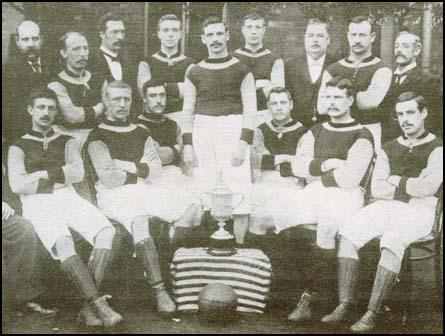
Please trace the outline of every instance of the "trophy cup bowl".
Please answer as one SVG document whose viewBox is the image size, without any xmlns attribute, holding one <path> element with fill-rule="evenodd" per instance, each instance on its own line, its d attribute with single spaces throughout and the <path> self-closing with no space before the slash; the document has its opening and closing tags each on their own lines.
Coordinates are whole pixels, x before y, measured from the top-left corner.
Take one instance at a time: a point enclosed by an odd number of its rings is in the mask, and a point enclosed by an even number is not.
<svg viewBox="0 0 445 336">
<path fill-rule="evenodd" d="M 236 251 L 234 247 L 235 243 L 234 236 L 224 229 L 225 223 L 228 220 L 232 218 L 233 209 L 243 202 L 244 196 L 240 193 L 233 193 L 223 184 L 219 184 L 211 193 L 201 193 L 201 200 L 204 206 L 210 209 L 210 214 L 218 223 L 219 229 L 210 236 L 210 246 L 207 252 L 212 255 L 225 256 L 233 255 Z M 239 197 L 238 201 L 234 203 L 234 197 Z M 207 202 L 209 198 L 211 202 Z"/>
</svg>

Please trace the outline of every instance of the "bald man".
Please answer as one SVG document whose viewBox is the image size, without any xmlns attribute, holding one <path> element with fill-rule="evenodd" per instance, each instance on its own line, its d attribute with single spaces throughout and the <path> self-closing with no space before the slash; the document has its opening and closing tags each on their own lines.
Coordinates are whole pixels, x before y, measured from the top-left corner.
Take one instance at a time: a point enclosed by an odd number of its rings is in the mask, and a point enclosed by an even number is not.
<svg viewBox="0 0 445 336">
<path fill-rule="evenodd" d="M 50 77 L 51 68 L 47 59 L 41 55 L 42 39 L 40 28 L 34 21 L 24 21 L 18 26 L 15 40 L 17 48 L 17 54 L 11 52 L 2 72 L 2 92 L 3 96 L 2 107 L 2 133 L 5 137 L 6 144 L 10 144 L 26 133 L 31 122 L 30 116 L 27 112 L 27 98 L 34 87 L 42 85 L 46 85 Z"/>
</svg>

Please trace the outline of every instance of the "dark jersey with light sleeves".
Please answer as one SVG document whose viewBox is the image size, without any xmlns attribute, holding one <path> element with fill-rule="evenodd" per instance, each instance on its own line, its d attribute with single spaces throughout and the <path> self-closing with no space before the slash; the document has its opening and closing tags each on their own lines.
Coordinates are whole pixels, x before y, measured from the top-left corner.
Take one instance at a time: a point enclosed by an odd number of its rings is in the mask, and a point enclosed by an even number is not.
<svg viewBox="0 0 445 336">
<path fill-rule="evenodd" d="M 244 47 L 237 50 L 232 54 L 242 62 L 247 65 L 253 74 L 255 80 L 271 80 L 271 74 L 273 66 L 276 60 L 281 59 L 269 50 L 265 48 L 261 48 L 255 52 Z M 263 110 L 267 109 L 267 98 L 261 88 L 256 91 L 257 95 L 257 110 Z"/>
<path fill-rule="evenodd" d="M 292 121 L 281 127 L 277 126 L 273 120 L 260 124 L 255 132 L 253 146 L 253 150 L 255 154 L 260 156 L 260 166 L 262 170 L 275 170 L 275 155 L 295 155 L 298 143 L 301 138 L 307 131 L 302 124 L 296 121 Z M 280 165 L 280 172 L 282 176 L 293 176 L 290 162 L 285 162 Z"/>
<path fill-rule="evenodd" d="M 148 67 L 147 74 L 150 73 L 151 77 L 150 79 L 159 82 L 164 83 L 166 86 L 167 104 L 164 113 L 177 112 L 182 110 L 182 101 L 179 90 L 178 83 L 183 82 L 188 68 L 195 63 L 193 59 L 184 55 L 179 52 L 169 57 L 161 51 L 158 52 L 148 57 L 146 60 L 142 61 L 140 67 Z M 139 72 L 140 80 L 140 85 L 143 86 L 144 79 L 144 75 Z"/>
</svg>

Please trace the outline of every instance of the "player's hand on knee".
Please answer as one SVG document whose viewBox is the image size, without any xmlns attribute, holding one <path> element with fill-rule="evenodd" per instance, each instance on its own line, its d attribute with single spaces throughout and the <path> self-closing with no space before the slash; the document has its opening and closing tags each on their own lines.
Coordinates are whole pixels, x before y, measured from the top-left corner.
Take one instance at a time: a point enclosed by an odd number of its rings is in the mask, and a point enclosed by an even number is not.
<svg viewBox="0 0 445 336">
<path fill-rule="evenodd" d="M 15 214 L 15 212 L 13 208 L 9 206 L 10 205 L 5 202 L 2 202 L 2 221 L 6 221 L 7 220 Z"/>
<path fill-rule="evenodd" d="M 242 165 L 244 161 L 248 144 L 244 141 L 240 141 L 237 147 L 233 153 L 232 154 L 232 158 L 231 162 L 232 166 L 238 167 Z"/>
<path fill-rule="evenodd" d="M 197 160 L 193 150 L 193 147 L 190 145 L 185 145 L 183 151 L 183 160 L 186 167 L 190 168 L 196 166 L 197 166 Z"/>
</svg>

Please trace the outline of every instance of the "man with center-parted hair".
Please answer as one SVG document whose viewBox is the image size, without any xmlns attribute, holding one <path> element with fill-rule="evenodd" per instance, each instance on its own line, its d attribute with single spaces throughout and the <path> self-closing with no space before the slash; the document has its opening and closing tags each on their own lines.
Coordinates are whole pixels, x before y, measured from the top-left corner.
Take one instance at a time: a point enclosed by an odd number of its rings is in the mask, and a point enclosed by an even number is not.
<svg viewBox="0 0 445 336">
<path fill-rule="evenodd" d="M 220 18 L 210 17 L 203 22 L 201 40 L 207 47 L 209 57 L 192 68 L 188 73 L 185 80 L 183 111 L 186 117 L 183 130 L 184 160 L 186 167 L 192 167 L 194 177 L 198 187 L 203 191 L 212 191 L 216 186 L 220 174 L 224 182 L 233 192 L 241 192 L 245 195 L 244 202 L 234 209 L 234 225 L 247 222 L 250 206 L 248 201 L 251 185 L 250 158 L 250 148 L 253 138 L 253 132 L 256 108 L 256 94 L 254 78 L 248 67 L 236 58 L 228 54 L 227 45 L 230 35 L 225 25 Z"/>
<path fill-rule="evenodd" d="M 179 44 L 182 36 L 181 22 L 177 16 L 172 14 L 163 15 L 159 20 L 157 34 L 160 41 L 160 50 L 139 63 L 138 76 L 137 80 L 139 92 L 143 98 L 146 92 L 142 92 L 143 86 L 148 80 L 157 80 L 165 85 L 167 97 L 166 98 L 165 116 L 174 120 L 182 127 L 183 119 L 182 107 L 184 92 L 183 88 L 185 76 L 188 71 L 194 63 L 194 60 L 184 55 L 179 48 Z"/>
<path fill-rule="evenodd" d="M 76 32 L 67 32 L 60 40 L 60 54 L 65 62 L 65 67 L 47 86 L 56 93 L 61 114 L 60 112 L 55 121 L 57 131 L 71 136 L 78 140 L 81 145 L 85 142 L 88 135 L 92 128 L 96 126 L 103 115 L 104 107 L 101 101 L 101 93 L 103 81 L 86 69 L 89 58 L 89 47 L 87 39 L 82 33 Z"/>
<path fill-rule="evenodd" d="M 258 207 L 252 212 L 249 231 L 264 234 L 269 228 L 279 232 L 287 228 L 309 223 L 317 223 L 317 235 L 315 248 L 307 239 L 300 239 L 305 250 L 309 251 L 309 256 L 304 265 L 299 265 L 303 271 L 303 278 L 305 290 L 295 310 L 289 315 L 288 319 L 297 322 L 312 318 L 312 308 L 314 296 L 326 289 L 331 267 L 335 261 L 335 246 L 338 229 L 357 211 L 363 206 L 364 196 L 362 188 L 374 154 L 372 136 L 368 130 L 351 117 L 350 108 L 354 100 L 351 90 L 351 83 L 348 79 L 334 78 L 326 84 L 326 100 L 330 121 L 315 126 L 303 136 L 292 165 L 292 171 L 295 176 L 304 177 L 308 183 L 304 189 L 290 194 L 288 198 L 273 198 L 268 200 L 264 207 Z M 298 234 L 304 237 L 304 228 Z"/>
<path fill-rule="evenodd" d="M 23 210 L 23 216 L 30 220 L 43 244 L 54 259 L 61 261 L 61 268 L 68 274 L 85 303 L 79 315 L 88 328 L 100 326 L 111 327 L 123 320 L 122 316 L 112 310 L 106 300 L 109 296 L 100 296 L 98 291 L 111 257 L 111 251 L 115 229 L 105 216 L 95 207 L 76 193 L 71 184 L 81 181 L 84 175 L 83 163 L 76 140 L 68 136 L 56 132 L 51 128 L 58 111 L 57 98 L 52 90 L 45 88 L 33 91 L 29 100 L 28 111 L 32 118 L 32 128 L 9 149 L 8 162 L 9 180 L 12 191 L 21 195 Z M 87 268 L 75 250 L 74 242 L 69 229 L 75 230 L 94 247 Z"/>
<path fill-rule="evenodd" d="M 254 77 L 257 95 L 257 116 L 258 124 L 270 119 L 267 106 L 267 98 L 271 89 L 276 86 L 280 87 L 284 87 L 284 64 L 283 60 L 268 49 L 263 46 L 263 40 L 266 29 L 266 18 L 258 13 L 250 13 L 243 17 L 242 24 L 242 33 L 244 37 L 245 43 L 244 47 L 235 50 L 233 54 L 236 57 L 242 62 L 248 65 Z"/>
<path fill-rule="evenodd" d="M 109 217 L 119 222 L 132 235 L 136 256 L 140 258 L 150 285 L 155 290 L 158 311 L 162 313 L 172 313 L 177 309 L 165 288 L 161 273 L 158 254 L 154 241 L 150 234 L 151 216 L 156 216 L 170 223 L 174 242 L 180 236 L 185 236 L 188 230 L 200 223 L 201 219 L 197 214 L 199 206 L 199 198 L 195 199 L 191 193 L 186 191 L 168 189 L 156 183 L 157 178 L 162 177 L 162 163 L 153 140 L 148 130 L 130 122 L 129 112 L 131 107 L 132 87 L 121 81 L 114 81 L 108 85 L 104 93 L 104 103 L 106 107 L 106 118 L 90 135 L 86 145 L 95 173 L 98 207 Z"/>
<path fill-rule="evenodd" d="M 357 212 L 340 230 L 340 242 L 338 254 L 339 286 L 339 306 L 332 312 L 321 320 L 326 323 L 349 321 L 356 305 L 360 265 L 358 251 L 372 239 L 380 237 L 381 254 L 367 312 L 350 328 L 355 332 L 371 332 L 376 326 L 378 317 L 383 313 L 383 305 L 390 296 L 400 271 L 405 249 L 413 242 L 429 234 L 433 226 L 435 210 L 439 190 L 443 182 L 443 141 L 425 128 L 425 123 L 428 113 L 425 99 L 414 92 L 405 92 L 399 96 L 395 105 L 395 110 L 403 135 L 386 143 L 378 154 L 371 185 L 372 194 L 376 201 Z"/>
<path fill-rule="evenodd" d="M 137 66 L 136 55 L 131 54 L 126 47 L 126 28 L 124 18 L 120 13 L 114 12 L 107 12 L 100 17 L 97 27 L 100 39 L 100 46 L 92 52 L 88 70 L 101 82 L 111 83 L 112 81 L 121 80 L 129 84 L 133 91 L 132 115 L 136 115 L 139 111 L 141 104 L 140 97 L 138 97 L 136 89 L 137 71 Z"/>
</svg>

